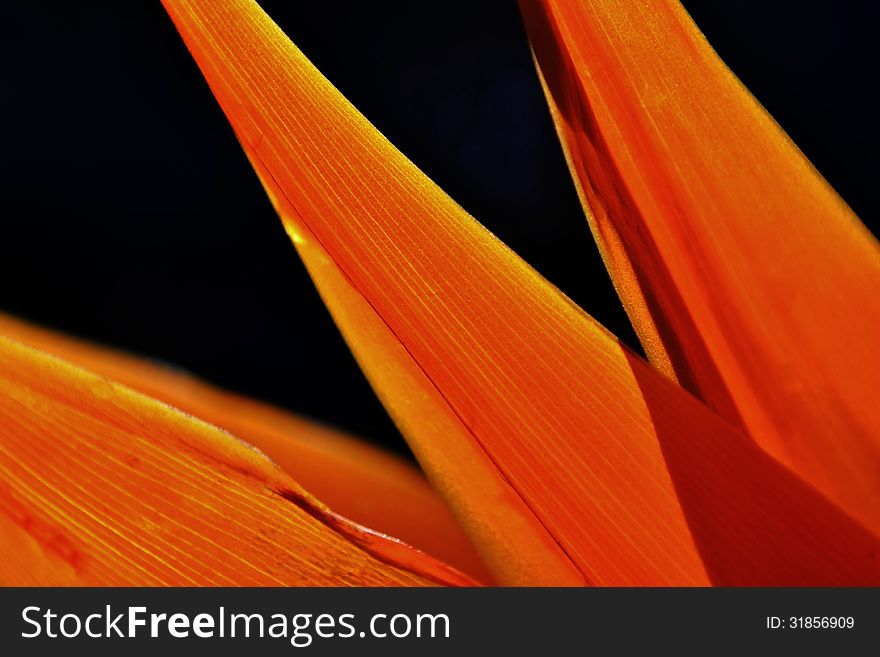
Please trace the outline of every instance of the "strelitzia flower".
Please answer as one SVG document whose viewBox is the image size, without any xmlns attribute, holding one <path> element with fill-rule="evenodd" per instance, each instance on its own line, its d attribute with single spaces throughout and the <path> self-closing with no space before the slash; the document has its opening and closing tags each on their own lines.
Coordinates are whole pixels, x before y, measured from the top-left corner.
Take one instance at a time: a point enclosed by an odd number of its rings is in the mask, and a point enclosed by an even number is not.
<svg viewBox="0 0 880 657">
<path fill-rule="evenodd" d="M 880 417 L 875 404 L 880 382 L 880 253 L 874 238 L 724 65 L 677 2 L 523 0 L 521 6 L 541 82 L 591 228 L 650 362 L 633 353 L 481 226 L 388 142 L 315 68 L 253 1 L 164 0 L 165 6 L 214 93 L 351 350 L 428 476 L 356 440 L 153 365 L 5 318 L 0 321 L 0 504 L 0 540 L 7 556 L 0 579 L 13 584 L 600 585 L 877 585 L 880 581 Z"/>
</svg>

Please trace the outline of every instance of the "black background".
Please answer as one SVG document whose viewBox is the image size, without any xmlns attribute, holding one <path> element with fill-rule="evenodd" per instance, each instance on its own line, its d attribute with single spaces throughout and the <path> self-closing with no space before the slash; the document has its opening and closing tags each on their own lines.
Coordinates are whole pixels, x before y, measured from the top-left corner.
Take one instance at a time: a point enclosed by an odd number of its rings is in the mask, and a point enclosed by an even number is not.
<svg viewBox="0 0 880 657">
<path fill-rule="evenodd" d="M 158 2 L 112 0 L 93 2 L 19 0 L 2 4 L 2 157 L 0 161 L 0 309 L 58 329 L 177 364 L 218 384 L 336 424 L 399 450 L 406 448 L 338 334 L 203 79 Z M 321 70 L 382 132 L 463 206 L 614 333 L 635 347 L 635 339 L 593 244 L 560 151 L 531 62 L 515 2 L 364 2 L 277 0 L 261 4 Z M 684 3 L 717 50 L 874 232 L 878 231 L 877 10 L 874 2 L 690 1 Z"/>
</svg>

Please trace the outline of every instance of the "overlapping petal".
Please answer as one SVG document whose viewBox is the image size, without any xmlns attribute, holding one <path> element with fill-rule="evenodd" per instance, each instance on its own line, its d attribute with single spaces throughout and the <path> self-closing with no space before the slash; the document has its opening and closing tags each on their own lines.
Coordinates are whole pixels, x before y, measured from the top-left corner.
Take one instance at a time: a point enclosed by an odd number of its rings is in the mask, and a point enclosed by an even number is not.
<svg viewBox="0 0 880 657">
<path fill-rule="evenodd" d="M 257 447 L 271 458 L 299 484 L 336 513 L 374 530 L 396 537 L 485 581 L 489 575 L 446 505 L 416 468 L 396 457 L 348 435 L 267 405 L 218 389 L 183 372 L 149 362 L 140 358 L 87 343 L 0 314 L 0 334 L 66 360 L 155 399 L 169 404 L 231 433 Z"/>
<path fill-rule="evenodd" d="M 877 242 L 785 134 L 718 58 L 677 0 L 640 3 L 605 0 L 522 0 L 521 6 L 550 107 L 590 224 L 625 306 L 653 363 L 872 529 L 880 532 L 880 411 L 876 402 L 880 381 L 880 249 Z"/>
<path fill-rule="evenodd" d="M 0 539 L 4 555 L 0 568 L 0 582 L 7 585 L 385 585 L 471 584 L 475 581 L 399 541 L 357 525 L 333 513 L 255 449 L 211 425 L 115 383 L 9 339 L 0 336 Z"/>
<path fill-rule="evenodd" d="M 880 580 L 876 564 L 877 538 L 694 398 L 631 353 L 480 226 L 391 145 L 317 71 L 254 2 L 165 1 L 166 6 L 265 185 L 311 275 L 357 358 L 434 483 L 446 496 L 501 582 L 525 584 L 867 584 Z"/>
</svg>

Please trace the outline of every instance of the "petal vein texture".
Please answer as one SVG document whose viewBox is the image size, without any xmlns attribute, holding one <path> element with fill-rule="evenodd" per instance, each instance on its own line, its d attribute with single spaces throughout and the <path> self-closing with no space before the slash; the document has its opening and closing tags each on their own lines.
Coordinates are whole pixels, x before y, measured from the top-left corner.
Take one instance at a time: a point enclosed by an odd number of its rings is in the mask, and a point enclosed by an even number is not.
<svg viewBox="0 0 880 657">
<path fill-rule="evenodd" d="M 445 495 L 501 584 L 605 584 L 866 583 L 878 581 L 875 537 L 703 405 L 629 351 L 475 221 L 387 141 L 319 72 L 255 3 L 164 0 L 165 5 L 271 197 L 295 245 L 358 360 L 437 489 Z"/>
<path fill-rule="evenodd" d="M 780 128 L 721 61 L 676 0 L 639 3 L 608 0 L 522 0 L 521 5 L 539 72 L 567 158 L 593 231 L 617 289 L 652 362 L 874 531 L 880 531 L 880 280 L 880 248 L 873 237 Z"/>
</svg>

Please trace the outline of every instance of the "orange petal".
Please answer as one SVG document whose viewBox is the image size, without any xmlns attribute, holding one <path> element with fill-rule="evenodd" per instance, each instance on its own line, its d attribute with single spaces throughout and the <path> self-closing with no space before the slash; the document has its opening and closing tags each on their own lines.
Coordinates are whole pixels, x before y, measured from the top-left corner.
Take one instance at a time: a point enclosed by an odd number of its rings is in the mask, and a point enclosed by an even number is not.
<svg viewBox="0 0 880 657">
<path fill-rule="evenodd" d="M 7 585 L 383 585 L 466 584 L 473 582 L 449 567 L 395 540 L 334 515 L 261 454 L 219 429 L 121 386 L 6 338 L 0 338 L 0 537 L 4 557 L 0 566 L 0 582 Z"/>
<path fill-rule="evenodd" d="M 500 582 L 523 584 L 871 583 L 880 581 L 874 560 L 879 541 L 690 396 L 633 355 L 465 213 L 388 142 L 322 76 L 253 2 L 165 1 L 165 5 L 207 79 L 274 202 L 298 250 L 357 358 L 423 465 L 476 540 Z"/>
<path fill-rule="evenodd" d="M 224 429 L 261 449 L 307 490 L 334 511 L 358 523 L 398 538 L 483 580 L 489 580 L 488 572 L 446 505 L 416 468 L 392 455 L 345 434 L 255 401 L 218 389 L 182 372 L 161 367 L 136 357 L 61 335 L 0 314 L 0 334 L 59 357 L 173 406 Z"/>
<path fill-rule="evenodd" d="M 652 362 L 875 531 L 880 531 L 880 414 L 876 400 L 880 384 L 880 253 L 877 242 L 777 125 L 719 59 L 678 2 L 522 0 L 523 13 L 551 109 L 593 231 L 618 290 Z"/>
</svg>

